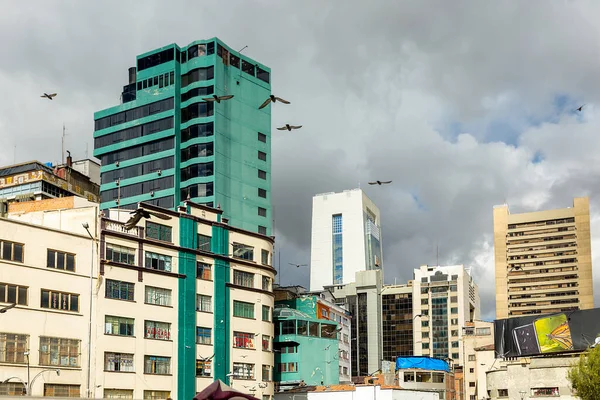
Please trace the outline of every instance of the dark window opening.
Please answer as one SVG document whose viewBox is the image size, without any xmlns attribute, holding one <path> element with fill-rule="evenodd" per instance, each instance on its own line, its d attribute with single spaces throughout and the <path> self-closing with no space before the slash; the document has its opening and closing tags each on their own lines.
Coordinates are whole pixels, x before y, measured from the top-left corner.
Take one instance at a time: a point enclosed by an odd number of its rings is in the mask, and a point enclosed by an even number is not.
<svg viewBox="0 0 600 400">
<path fill-rule="evenodd" d="M 258 132 L 258 140 L 261 142 L 266 143 L 267 141 L 267 136 L 264 134 L 260 132 Z"/>
<path fill-rule="evenodd" d="M 194 103 L 182 109 L 181 110 L 181 123 L 185 123 L 192 119 L 197 118 L 201 118 L 211 116 L 214 114 L 214 103 L 206 103 Z"/>
<path fill-rule="evenodd" d="M 266 198 L 267 197 L 266 192 L 266 190 L 261 188 L 258 188 L 258 196 L 262 198 Z"/>
<path fill-rule="evenodd" d="M 183 143 L 191 139 L 201 137 L 205 137 L 212 136 L 214 127 L 213 122 L 208 122 L 210 123 L 196 124 L 192 125 L 186 128 L 181 130 L 181 139 Z"/>
<path fill-rule="evenodd" d="M 192 178 L 199 177 L 205 177 L 213 175 L 213 162 L 209 162 L 207 163 L 194 164 L 182 169 L 181 170 L 181 181 L 185 181 Z"/>
<path fill-rule="evenodd" d="M 266 153 L 262 152 L 263 151 L 258 151 L 258 159 L 264 161 L 268 160 L 267 159 L 267 157 Z"/>
<path fill-rule="evenodd" d="M 270 83 L 270 74 L 268 71 L 261 69 L 258 65 L 256 68 L 256 77 L 261 80 L 267 83 Z"/>
<path fill-rule="evenodd" d="M 174 48 L 170 48 L 157 53 L 152 54 L 148 56 L 142 58 L 138 60 L 137 65 L 137 70 L 138 72 L 161 64 L 166 62 L 173 61 L 175 56 Z"/>
<path fill-rule="evenodd" d="M 187 92 L 181 94 L 181 101 L 184 102 L 194 97 L 199 96 L 206 96 L 214 93 L 214 88 L 211 84 L 211 86 L 201 87 L 192 89 Z"/>
<path fill-rule="evenodd" d="M 101 118 L 95 121 L 95 131 L 114 126 L 119 124 L 136 120 L 160 112 L 171 110 L 174 106 L 174 98 L 172 97 L 160 101 L 117 113 L 106 117 Z"/>
<path fill-rule="evenodd" d="M 255 75 L 255 66 L 252 64 L 244 60 L 242 60 L 242 71 L 253 76 Z"/>
<path fill-rule="evenodd" d="M 258 178 L 265 180 L 266 180 L 267 172 L 259 169 L 258 172 Z"/>
</svg>

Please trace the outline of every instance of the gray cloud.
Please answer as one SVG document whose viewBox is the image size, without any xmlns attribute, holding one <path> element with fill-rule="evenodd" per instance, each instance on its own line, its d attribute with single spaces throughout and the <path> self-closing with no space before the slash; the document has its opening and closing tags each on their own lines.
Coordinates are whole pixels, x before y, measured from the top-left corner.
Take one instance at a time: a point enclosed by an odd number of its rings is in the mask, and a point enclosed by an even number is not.
<svg viewBox="0 0 600 400">
<path fill-rule="evenodd" d="M 394 179 L 393 186 L 364 188 L 382 211 L 386 281 L 411 279 L 413 267 L 436 261 L 436 244 L 440 262 L 469 264 L 481 287 L 485 317 L 494 315 L 492 220 L 492 206 L 508 200 L 513 211 L 570 205 L 572 196 L 591 194 L 594 238 L 600 238 L 599 165 L 598 114 L 592 105 L 576 118 L 569 113 L 580 102 L 593 104 L 600 93 L 598 27 L 593 18 L 600 10 L 597 2 L 505 2 L 499 3 L 378 1 L 375 6 L 365 2 L 310 2 L 229 1 L 225 4 L 187 1 L 171 2 L 81 2 L 35 1 L 5 5 L 0 16 L 0 36 L 11 39 L 0 41 L 0 86 L 5 94 L 0 101 L 0 164 L 12 163 L 16 144 L 17 160 L 57 161 L 60 157 L 60 138 L 63 121 L 67 127 L 67 147 L 77 157 L 83 157 L 86 146 L 92 151 L 93 112 L 117 104 L 135 55 L 174 42 L 183 45 L 197 39 L 218 36 L 233 47 L 250 46 L 243 52 L 271 67 L 274 92 L 292 101 L 292 106 L 274 106 L 273 125 L 289 122 L 304 124 L 304 129 L 293 133 L 273 132 L 273 199 L 284 283 L 308 284 L 307 273 L 287 264 L 309 262 L 311 199 L 315 193 L 350 189 L 373 179 Z M 39 93 L 50 90 L 60 92 L 55 102 L 39 100 Z M 566 96 L 567 106 L 557 109 L 557 96 Z M 531 163 L 537 152 L 543 156 L 541 163 Z"/>
</svg>

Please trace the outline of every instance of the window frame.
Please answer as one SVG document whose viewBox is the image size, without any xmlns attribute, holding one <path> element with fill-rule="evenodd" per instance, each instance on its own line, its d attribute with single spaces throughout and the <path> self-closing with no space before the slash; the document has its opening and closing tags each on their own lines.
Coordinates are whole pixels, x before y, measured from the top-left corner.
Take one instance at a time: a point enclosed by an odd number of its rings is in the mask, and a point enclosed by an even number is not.
<svg viewBox="0 0 600 400">
<path fill-rule="evenodd" d="M 24 263 L 24 249 L 25 245 L 23 243 L 8 241 L 9 240 L 0 239 L 0 260 Z M 15 259 L 15 250 L 16 246 L 20 246 L 20 259 Z M 5 252 L 5 247 L 10 246 L 10 254 L 7 259 Z"/>
<path fill-rule="evenodd" d="M 135 301 L 135 283 L 124 281 L 114 280 L 110 279 L 106 279 L 105 288 L 105 298 L 118 300 L 125 301 Z M 117 288 L 111 287 L 110 289 L 110 293 L 114 293 L 115 288 L 118 292 L 120 297 L 115 297 L 109 296 L 109 285 L 119 284 Z M 120 295 L 125 292 L 126 296 L 124 298 Z M 131 296 L 128 294 L 131 293 Z"/>
<path fill-rule="evenodd" d="M 233 272 L 233 284 L 239 286 L 249 288 L 254 288 L 255 284 L 255 274 L 250 272 L 234 269 Z"/>
<path fill-rule="evenodd" d="M 47 251 L 47 263 L 46 267 L 49 268 L 66 271 L 72 272 L 76 272 L 76 254 L 54 249 L 48 248 Z M 72 260 L 72 269 L 69 269 L 69 258 L 73 259 Z M 60 259 L 62 255 L 62 268 L 58 266 Z M 50 262 L 51 254 L 52 256 L 52 266 Z"/>
<path fill-rule="evenodd" d="M 49 289 L 41 289 L 40 304 L 40 308 L 52 310 L 57 310 L 62 311 L 79 313 L 80 305 L 79 299 L 80 295 L 75 293 L 65 292 Z M 54 294 L 58 295 L 59 303 L 62 305 L 64 301 L 62 297 L 67 296 L 68 305 L 66 309 L 59 306 L 59 308 L 52 307 L 52 298 Z M 47 293 L 47 298 L 48 302 L 47 306 L 44 306 L 44 293 Z M 75 310 L 72 307 L 73 298 L 77 299 L 76 302 L 77 306 Z"/>
<path fill-rule="evenodd" d="M 160 306 L 167 307 L 172 307 L 172 289 L 156 287 L 157 286 L 146 285 L 144 289 L 144 304 Z M 162 299 L 160 300 L 167 299 L 167 304 L 161 304 L 160 305 L 161 301 L 154 301 L 156 302 L 149 301 L 152 290 L 155 293 L 153 297 L 155 299 Z"/>
<path fill-rule="evenodd" d="M 118 316 L 110 315 L 105 315 L 104 330 L 104 335 L 115 336 L 131 337 L 135 337 L 135 320 L 134 318 Z M 126 333 L 121 333 L 122 325 L 124 325 Z M 113 333 L 115 324 L 116 324 L 118 333 Z M 115 319 L 112 321 L 108 321 L 109 318 Z M 110 332 L 107 331 L 110 323 Z"/>
<path fill-rule="evenodd" d="M 118 372 L 135 373 L 135 353 L 108 352 L 104 352 L 104 372 Z M 114 369 L 109 369 L 109 359 L 112 354 L 114 360 L 112 363 Z M 123 370 L 122 365 L 124 361 L 127 367 Z"/>
<path fill-rule="evenodd" d="M 172 341 L 171 337 L 171 333 L 172 325 L 170 322 L 157 321 L 153 320 L 144 320 L 144 339 L 148 339 L 166 341 Z"/>
<path fill-rule="evenodd" d="M 77 339 L 46 336 L 39 336 L 39 360 L 38 362 L 40 366 L 59 367 L 81 367 L 81 340 Z M 64 359 L 63 345 L 67 347 L 68 361 L 66 364 L 62 362 Z M 53 349 L 56 349 L 56 363 L 53 363 Z M 58 341 L 57 343 L 53 343 L 53 341 Z M 72 362 L 75 357 L 75 363 Z"/>
<path fill-rule="evenodd" d="M 0 351 L 0 364 L 27 364 L 25 353 L 29 351 L 29 343 L 30 335 L 6 332 L 0 332 L 0 349 L 4 349 L 4 351 Z M 12 355 L 10 360 L 8 355 Z"/>
<path fill-rule="evenodd" d="M 212 296 L 201 294 L 197 294 L 196 297 L 196 311 L 201 312 L 211 313 L 213 312 L 212 301 Z M 209 307 L 207 308 L 211 309 L 209 311 L 205 310 L 204 309 L 205 302 L 202 300 L 205 300 L 208 299 Z"/>
<path fill-rule="evenodd" d="M 233 300 L 233 316 L 238 318 L 251 319 L 255 319 L 255 304 L 238 300 Z M 237 304 L 237 309 L 236 307 Z"/>
<path fill-rule="evenodd" d="M 0 282 L 0 302 L 10 303 L 10 304 L 14 303 L 18 305 L 28 306 L 29 291 L 29 287 L 24 285 L 8 283 L 4 282 Z M 11 301 L 11 288 L 14 288 L 14 298 L 15 302 Z M 23 294 L 21 289 L 24 289 L 25 295 L 24 293 L 25 300 L 22 302 L 21 298 Z"/>
<path fill-rule="evenodd" d="M 152 239 L 172 243 L 172 234 L 173 228 L 168 225 L 156 223 L 157 222 L 146 221 L 145 230 L 145 239 Z"/>
<path fill-rule="evenodd" d="M 212 345 L 212 328 L 196 326 L 196 344 L 207 345 Z M 198 339 L 203 338 L 203 341 Z M 203 333 L 202 335 L 199 333 Z M 205 334 L 208 333 L 208 335 Z"/>
<path fill-rule="evenodd" d="M 210 264 L 199 261 L 196 261 L 196 278 L 202 280 L 208 281 L 212 281 L 212 265 Z"/>
</svg>

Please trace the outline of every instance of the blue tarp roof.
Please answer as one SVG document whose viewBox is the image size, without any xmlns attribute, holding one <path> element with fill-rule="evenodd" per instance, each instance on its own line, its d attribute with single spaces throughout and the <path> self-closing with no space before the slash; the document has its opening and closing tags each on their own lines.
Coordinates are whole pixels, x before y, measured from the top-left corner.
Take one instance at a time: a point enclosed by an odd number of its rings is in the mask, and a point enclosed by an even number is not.
<svg viewBox="0 0 600 400">
<path fill-rule="evenodd" d="M 415 357 L 398 357 L 396 361 L 396 370 L 401 369 L 409 369 L 414 368 L 418 369 L 431 370 L 439 371 L 450 372 L 448 363 L 443 360 L 429 357 L 413 356 Z"/>
</svg>

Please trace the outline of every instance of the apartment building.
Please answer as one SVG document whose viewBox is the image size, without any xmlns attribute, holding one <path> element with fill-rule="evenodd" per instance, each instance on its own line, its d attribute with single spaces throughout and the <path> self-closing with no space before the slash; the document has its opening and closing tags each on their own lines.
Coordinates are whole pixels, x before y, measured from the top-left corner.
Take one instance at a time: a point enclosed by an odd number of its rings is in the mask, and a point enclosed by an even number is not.
<svg viewBox="0 0 600 400">
<path fill-rule="evenodd" d="M 398 357 L 413 355 L 413 321 L 413 291 L 412 282 L 410 284 L 398 285 L 388 285 L 384 286 L 381 293 L 382 315 L 382 348 L 383 360 L 388 361 L 395 362 Z"/>
<path fill-rule="evenodd" d="M 464 386 L 463 392 L 466 400 L 477 400 L 487 396 L 486 373 L 491 367 L 490 360 L 494 361 L 494 323 L 485 321 L 476 320 L 467 322 L 462 329 L 462 334 L 463 350 L 465 355 L 465 359 L 463 368 Z"/>
<path fill-rule="evenodd" d="M 594 308 L 593 293 L 590 225 L 589 197 L 574 198 L 573 207 L 516 214 L 511 214 L 507 205 L 493 207 L 496 296 L 496 317 L 499 319 L 531 314 L 542 314 L 581 309 Z"/>
<path fill-rule="evenodd" d="M 477 286 L 473 279 L 463 265 L 445 266 L 431 266 L 425 265 L 414 270 L 413 293 L 413 312 L 415 317 L 414 330 L 414 354 L 418 356 L 424 355 L 444 359 L 452 359 L 455 364 L 463 365 L 462 328 L 469 322 L 480 318 L 480 300 Z"/>
</svg>

